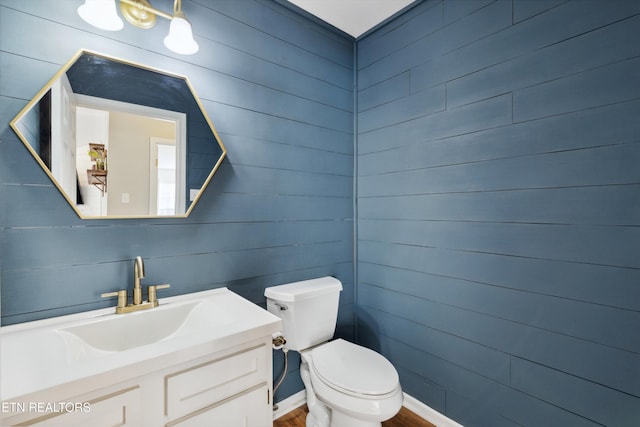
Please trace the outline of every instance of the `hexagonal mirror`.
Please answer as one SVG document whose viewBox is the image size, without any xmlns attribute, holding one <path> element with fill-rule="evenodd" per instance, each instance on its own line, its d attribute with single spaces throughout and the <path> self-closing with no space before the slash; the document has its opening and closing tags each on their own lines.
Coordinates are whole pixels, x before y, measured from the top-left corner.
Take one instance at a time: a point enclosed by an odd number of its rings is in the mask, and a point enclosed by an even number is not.
<svg viewBox="0 0 640 427">
<path fill-rule="evenodd" d="M 11 122 L 11 126 L 66 199 L 81 218 L 187 217 L 226 155 L 226 150 L 187 78 L 82 49 L 66 64 Z"/>
</svg>

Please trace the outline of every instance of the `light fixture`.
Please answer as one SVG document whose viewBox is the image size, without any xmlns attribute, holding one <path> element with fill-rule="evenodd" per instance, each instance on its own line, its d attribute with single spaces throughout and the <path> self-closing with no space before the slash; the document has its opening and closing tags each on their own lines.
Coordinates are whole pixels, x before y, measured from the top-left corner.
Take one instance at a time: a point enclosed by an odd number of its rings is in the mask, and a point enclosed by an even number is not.
<svg viewBox="0 0 640 427">
<path fill-rule="evenodd" d="M 156 25 L 157 15 L 171 21 L 169 33 L 164 40 L 165 46 L 173 52 L 186 55 L 194 54 L 200 48 L 193 38 L 192 28 L 181 7 L 181 0 L 174 0 L 174 11 L 173 15 L 161 11 L 152 7 L 148 0 L 119 0 L 121 13 L 129 23 L 139 28 L 146 29 L 151 28 Z M 91 25 L 103 30 L 117 31 L 123 28 L 124 23 L 117 13 L 116 6 L 116 0 L 85 0 L 84 4 L 78 8 L 78 13 L 82 19 Z"/>
<path fill-rule="evenodd" d="M 86 0 L 85 3 L 78 8 L 78 13 L 82 19 L 93 26 L 103 30 L 112 31 L 117 31 L 123 28 L 124 24 L 121 18 L 117 15 L 115 1 L 113 0 Z"/>
<path fill-rule="evenodd" d="M 170 28 L 169 33 L 164 40 L 164 43 L 167 48 L 177 53 L 187 55 L 196 53 L 200 48 L 193 38 L 192 29 L 191 25 L 180 8 L 180 0 L 176 0 L 174 7 L 174 14 L 170 24 Z"/>
</svg>

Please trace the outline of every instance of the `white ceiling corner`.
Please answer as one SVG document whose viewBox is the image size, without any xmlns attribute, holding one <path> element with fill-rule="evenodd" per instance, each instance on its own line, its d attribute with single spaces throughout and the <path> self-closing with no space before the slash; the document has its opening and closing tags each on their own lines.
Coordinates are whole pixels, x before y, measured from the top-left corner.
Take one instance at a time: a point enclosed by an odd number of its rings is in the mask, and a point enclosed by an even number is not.
<svg viewBox="0 0 640 427">
<path fill-rule="evenodd" d="M 290 2 L 339 29 L 351 35 L 356 38 L 406 7 L 416 0 L 287 0 Z"/>
</svg>

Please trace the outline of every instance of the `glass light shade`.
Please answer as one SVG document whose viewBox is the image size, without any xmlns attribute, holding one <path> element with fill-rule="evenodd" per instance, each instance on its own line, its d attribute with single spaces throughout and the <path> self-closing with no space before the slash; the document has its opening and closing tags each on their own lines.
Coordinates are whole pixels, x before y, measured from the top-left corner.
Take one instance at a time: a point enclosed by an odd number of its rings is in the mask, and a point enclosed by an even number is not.
<svg viewBox="0 0 640 427">
<path fill-rule="evenodd" d="M 78 13 L 82 19 L 91 25 L 100 29 L 110 31 L 117 31 L 122 29 L 124 25 L 123 21 L 117 14 L 115 0 L 85 0 L 85 3 L 78 8 Z"/>
<path fill-rule="evenodd" d="M 171 19 L 169 34 L 164 40 L 164 45 L 170 50 L 176 53 L 181 54 L 188 55 L 196 53 L 200 48 L 193 38 L 191 24 L 182 16 L 178 13 Z"/>
</svg>

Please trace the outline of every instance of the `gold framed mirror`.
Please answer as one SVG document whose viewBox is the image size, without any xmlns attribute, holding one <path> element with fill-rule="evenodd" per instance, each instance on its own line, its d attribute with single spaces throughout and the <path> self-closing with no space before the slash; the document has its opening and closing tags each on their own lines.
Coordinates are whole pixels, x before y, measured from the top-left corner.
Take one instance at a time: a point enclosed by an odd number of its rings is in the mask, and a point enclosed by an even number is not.
<svg viewBox="0 0 640 427">
<path fill-rule="evenodd" d="M 82 49 L 75 54 L 19 113 L 9 124 L 76 213 L 83 219 L 185 217 L 189 215 L 226 155 L 226 149 L 187 78 L 121 59 Z"/>
</svg>

